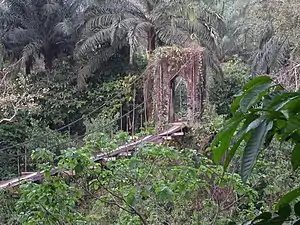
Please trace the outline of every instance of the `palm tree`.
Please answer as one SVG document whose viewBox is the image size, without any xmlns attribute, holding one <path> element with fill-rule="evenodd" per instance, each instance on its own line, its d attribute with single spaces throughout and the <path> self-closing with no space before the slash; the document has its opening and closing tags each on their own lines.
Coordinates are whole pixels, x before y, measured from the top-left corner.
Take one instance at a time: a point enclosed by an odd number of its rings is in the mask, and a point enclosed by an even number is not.
<svg viewBox="0 0 300 225">
<path fill-rule="evenodd" d="M 228 32 L 223 43 L 227 51 L 228 58 L 232 57 L 232 55 L 236 54 L 243 58 L 244 61 L 251 65 L 251 77 L 261 74 L 270 74 L 275 73 L 280 69 L 288 65 L 290 60 L 293 56 L 293 52 L 297 47 L 298 38 L 294 38 L 294 35 L 299 36 L 299 33 L 295 32 L 298 24 L 289 22 L 299 17 L 298 11 L 293 9 L 291 6 L 297 3 L 285 3 L 274 1 L 250 1 L 228 0 L 233 2 L 227 10 L 227 25 Z M 277 13 L 273 13 L 274 9 Z M 297 40 L 295 44 L 295 39 Z"/>
<path fill-rule="evenodd" d="M 102 62 L 106 61 L 125 46 L 130 46 L 130 59 L 132 60 L 134 54 L 139 46 L 144 46 L 150 54 L 155 49 L 157 45 L 168 45 L 177 44 L 182 45 L 195 41 L 199 42 L 203 46 L 214 51 L 218 48 L 218 41 L 222 35 L 225 26 L 220 15 L 211 8 L 205 1 L 184 0 L 180 1 L 176 0 L 124 0 L 102 1 L 100 0 L 91 5 L 85 12 L 85 26 L 83 36 L 83 40 L 77 50 L 77 57 L 88 60 L 85 72 L 94 72 L 98 69 Z"/>
<path fill-rule="evenodd" d="M 13 61 L 20 60 L 26 65 L 26 73 L 29 74 L 35 60 L 43 55 L 46 70 L 51 70 L 52 68 L 53 60 L 60 54 L 72 54 L 72 50 L 76 42 L 73 35 L 75 27 L 75 23 L 77 16 L 75 13 L 78 9 L 78 2 L 74 0 L 7 0 L 4 7 L 1 10 L 0 20 L 2 35 L 2 41 L 6 55 L 6 57 Z"/>
<path fill-rule="evenodd" d="M 272 72 L 276 72 L 282 67 L 288 64 L 288 61 L 290 57 L 290 51 L 291 53 L 290 44 L 288 38 L 284 36 L 280 37 L 277 35 L 275 35 L 272 24 L 268 24 L 268 25 L 264 32 L 262 33 L 258 49 L 255 51 L 253 51 L 253 54 L 250 60 L 252 64 L 252 76 L 264 74 L 271 74 Z"/>
</svg>

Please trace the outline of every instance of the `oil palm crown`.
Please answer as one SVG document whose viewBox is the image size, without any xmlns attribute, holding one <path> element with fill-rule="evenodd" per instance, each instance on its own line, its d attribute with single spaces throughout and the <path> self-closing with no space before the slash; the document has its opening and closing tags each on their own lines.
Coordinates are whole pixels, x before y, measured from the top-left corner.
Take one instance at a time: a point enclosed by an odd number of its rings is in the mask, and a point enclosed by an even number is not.
<svg viewBox="0 0 300 225">
<path fill-rule="evenodd" d="M 223 31 L 225 26 L 220 15 L 216 12 L 205 1 L 181 0 L 183 1 L 173 0 L 114 0 L 112 1 L 97 1 L 88 8 L 85 14 L 85 26 L 83 40 L 76 54 L 78 58 L 84 58 L 88 60 L 86 69 L 90 72 L 95 72 L 101 63 L 106 61 L 118 51 L 125 46 L 130 46 L 130 59 L 132 59 L 134 53 L 138 47 L 143 46 L 151 53 L 155 48 L 157 44 L 165 44 L 169 45 L 176 44 L 182 45 L 196 40 L 200 42 L 203 46 L 215 51 L 218 47 L 219 36 L 223 36 Z"/>
<path fill-rule="evenodd" d="M 25 63 L 26 67 L 26 72 L 29 74 L 35 60 L 41 56 L 43 56 L 45 64 L 45 69 L 51 70 L 53 61 L 60 53 L 65 53 L 70 54 L 71 46 L 73 41 L 71 34 L 73 30 L 74 15 L 78 7 L 77 1 L 73 0 L 7 0 L 4 7 L 1 10 L 0 18 L 1 22 L 2 40 L 7 58 L 13 61 L 19 60 Z"/>
</svg>

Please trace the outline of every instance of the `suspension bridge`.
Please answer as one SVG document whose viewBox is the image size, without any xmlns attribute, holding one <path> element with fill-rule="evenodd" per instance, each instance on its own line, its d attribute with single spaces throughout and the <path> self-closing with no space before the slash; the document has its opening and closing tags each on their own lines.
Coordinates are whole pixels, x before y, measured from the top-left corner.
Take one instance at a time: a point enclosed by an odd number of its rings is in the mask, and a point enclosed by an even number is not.
<svg viewBox="0 0 300 225">
<path fill-rule="evenodd" d="M 139 118 L 140 125 L 148 121 L 154 121 L 156 128 L 156 134 L 143 137 L 138 139 L 134 139 L 129 143 L 124 144 L 112 151 L 104 153 L 99 149 L 99 154 L 94 155 L 91 159 L 96 162 L 110 160 L 122 156 L 129 156 L 142 145 L 147 143 L 160 144 L 165 140 L 183 136 L 189 124 L 194 123 L 200 118 L 203 106 L 203 101 L 205 97 L 205 84 L 206 78 L 203 63 L 203 48 L 192 49 L 186 48 L 180 51 L 168 47 L 163 49 L 163 55 L 161 51 L 159 57 L 154 57 L 150 61 L 146 71 L 136 78 L 132 83 L 133 87 L 139 80 L 143 80 L 143 101 L 138 104 L 133 104 L 132 109 L 127 112 L 116 119 L 108 122 L 104 127 L 114 122 L 119 121 L 122 128 L 122 121 L 127 121 L 124 129 L 134 135 L 134 125 Z M 44 171 L 29 172 L 25 171 L 20 173 L 18 177 L 8 180 L 0 181 L 0 189 L 15 187 L 26 181 L 29 182 L 35 182 L 42 181 L 44 177 Z M 56 130 L 58 131 L 67 128 L 83 119 L 82 117 Z M 185 88 L 184 92 L 179 94 L 179 98 L 176 94 L 176 90 L 182 83 Z M 17 145 L 9 146 L 0 150 L 0 152 L 20 146 L 29 142 L 25 142 Z M 104 104 L 85 116 L 88 117 L 104 108 Z M 92 131 L 81 136 L 83 137 L 89 134 L 97 132 L 103 128 L 103 126 Z M 58 168 L 53 168 L 50 174 L 54 175 L 58 173 Z M 176 104 L 179 100 L 179 109 L 176 108 Z"/>
</svg>

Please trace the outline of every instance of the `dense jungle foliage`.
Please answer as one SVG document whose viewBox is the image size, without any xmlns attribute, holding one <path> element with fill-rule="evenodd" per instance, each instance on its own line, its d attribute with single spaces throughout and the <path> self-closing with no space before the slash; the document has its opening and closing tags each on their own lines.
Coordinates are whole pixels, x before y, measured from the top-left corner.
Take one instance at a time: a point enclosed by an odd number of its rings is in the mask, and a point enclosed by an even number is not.
<svg viewBox="0 0 300 225">
<path fill-rule="evenodd" d="M 300 92 L 300 0 L 49 0 L 1 0 L 0 7 L 0 224 L 14 225 L 99 224 L 197 224 L 201 225 L 248 224 L 265 225 L 300 224 Z M 189 125 L 184 136 L 158 143 L 142 143 L 131 156 L 119 156 L 98 164 L 93 159 L 97 154 L 106 153 L 151 134 L 157 134 L 156 125 L 153 120 L 147 120 L 144 85 L 148 72 L 149 60 L 167 46 L 177 49 L 203 47 L 206 79 L 204 110 L 198 122 Z M 43 182 L 24 182 L 16 188 L 1 188 L 5 181 L 33 171 L 44 171 Z M 177 79 L 174 90 L 178 115 L 185 114 L 188 107 L 186 98 L 187 88 L 182 79 Z"/>
</svg>

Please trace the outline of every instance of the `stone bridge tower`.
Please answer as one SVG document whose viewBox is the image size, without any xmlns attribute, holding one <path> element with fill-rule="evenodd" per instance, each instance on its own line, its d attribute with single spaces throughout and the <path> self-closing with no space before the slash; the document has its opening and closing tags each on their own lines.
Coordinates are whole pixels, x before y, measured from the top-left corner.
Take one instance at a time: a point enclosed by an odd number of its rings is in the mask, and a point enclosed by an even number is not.
<svg viewBox="0 0 300 225">
<path fill-rule="evenodd" d="M 150 61 L 148 69 L 149 73 L 144 83 L 144 97 L 146 104 L 146 112 L 148 119 L 153 120 L 160 131 L 167 124 L 181 121 L 193 123 L 199 120 L 203 110 L 203 103 L 205 96 L 205 89 L 206 81 L 205 66 L 203 63 L 203 55 L 204 49 L 200 47 L 190 48 L 168 47 L 164 47 L 156 50 Z"/>
</svg>

